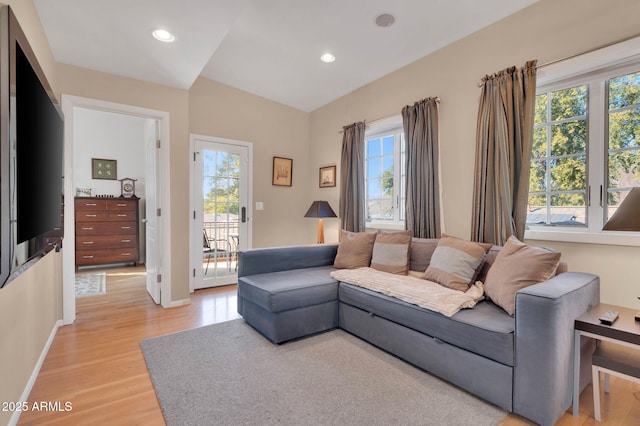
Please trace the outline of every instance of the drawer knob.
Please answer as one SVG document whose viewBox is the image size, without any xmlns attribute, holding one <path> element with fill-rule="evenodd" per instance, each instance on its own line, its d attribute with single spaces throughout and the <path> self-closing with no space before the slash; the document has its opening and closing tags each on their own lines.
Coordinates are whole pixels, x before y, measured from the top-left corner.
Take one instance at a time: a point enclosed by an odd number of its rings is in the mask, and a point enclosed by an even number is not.
<svg viewBox="0 0 640 426">
<path fill-rule="evenodd" d="M 85 241 L 81 243 L 85 245 L 91 245 L 95 243 L 92 241 Z"/>
<path fill-rule="evenodd" d="M 129 226 L 121 226 L 121 229 L 131 229 L 131 227 Z"/>
<path fill-rule="evenodd" d="M 123 243 L 128 243 L 132 241 L 129 239 L 124 239 L 120 241 Z"/>
<path fill-rule="evenodd" d="M 84 255 L 83 258 L 86 259 L 92 259 L 95 257 L 92 255 Z"/>
<path fill-rule="evenodd" d="M 95 214 L 87 214 L 84 216 L 89 217 L 97 217 L 97 215 Z"/>
<path fill-rule="evenodd" d="M 126 217 L 129 215 L 125 214 L 119 214 L 116 216 L 121 217 Z"/>
<path fill-rule="evenodd" d="M 132 254 L 130 253 L 121 253 L 122 256 L 129 256 Z"/>
<path fill-rule="evenodd" d="M 92 230 L 95 228 L 91 227 L 83 227 L 80 229 L 85 230 Z"/>
<path fill-rule="evenodd" d="M 117 206 L 120 207 L 125 207 L 128 205 L 125 203 L 118 203 Z"/>
<path fill-rule="evenodd" d="M 85 206 L 95 206 L 98 204 L 94 203 L 85 203 Z"/>
</svg>

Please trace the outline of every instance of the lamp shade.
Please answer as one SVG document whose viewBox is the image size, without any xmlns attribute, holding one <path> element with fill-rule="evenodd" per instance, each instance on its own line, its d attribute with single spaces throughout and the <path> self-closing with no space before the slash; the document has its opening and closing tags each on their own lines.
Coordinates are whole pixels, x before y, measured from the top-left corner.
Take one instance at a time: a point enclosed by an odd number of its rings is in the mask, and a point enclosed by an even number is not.
<svg viewBox="0 0 640 426">
<path fill-rule="evenodd" d="M 640 187 L 635 187 L 630 191 L 609 220 L 608 220 L 603 229 L 605 230 L 622 231 L 640 231 Z"/>
<path fill-rule="evenodd" d="M 314 201 L 308 210 L 304 217 L 316 218 L 337 217 L 335 213 L 327 201 Z"/>
</svg>

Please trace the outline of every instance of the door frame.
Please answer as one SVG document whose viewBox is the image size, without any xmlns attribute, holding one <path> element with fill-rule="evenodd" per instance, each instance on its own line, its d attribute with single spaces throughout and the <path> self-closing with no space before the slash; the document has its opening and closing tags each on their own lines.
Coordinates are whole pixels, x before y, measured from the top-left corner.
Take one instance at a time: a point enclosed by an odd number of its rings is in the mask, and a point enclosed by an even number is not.
<svg viewBox="0 0 640 426">
<path fill-rule="evenodd" d="M 64 235 L 62 255 L 63 299 L 63 324 L 68 325 L 74 323 L 76 316 L 75 275 L 75 216 L 73 198 L 75 194 L 75 185 L 73 175 L 73 148 L 74 108 L 84 108 L 157 120 L 160 127 L 160 147 L 158 155 L 157 178 L 158 185 L 157 192 L 162 194 L 161 201 L 162 216 L 159 220 L 159 231 L 162 236 L 162 245 L 159 250 L 160 267 L 163 277 L 161 284 L 161 306 L 166 307 L 171 307 L 171 265 L 169 261 L 171 254 L 171 235 L 170 231 L 171 215 L 170 185 L 169 136 L 169 113 L 161 111 L 64 94 L 62 94 L 62 109 L 65 117 L 64 148 L 64 192 L 66 196 L 64 208 Z"/>
<path fill-rule="evenodd" d="M 243 241 L 245 241 L 245 248 L 252 248 L 252 236 L 253 190 L 253 143 L 245 141 L 195 134 L 190 134 L 190 160 L 194 160 L 195 156 L 195 146 L 196 140 L 214 143 L 219 143 L 239 146 L 247 148 L 248 153 L 247 164 L 247 234 Z M 194 194 L 194 188 L 196 188 L 195 161 L 190 161 L 190 204 L 189 248 L 190 270 L 194 271 L 198 264 L 202 259 L 201 251 L 196 252 L 195 247 L 201 247 L 202 243 L 202 237 L 200 229 L 196 229 L 195 222 L 196 198 L 202 194 Z M 190 293 L 193 293 L 195 285 L 195 273 L 189 273 L 189 283 Z"/>
</svg>

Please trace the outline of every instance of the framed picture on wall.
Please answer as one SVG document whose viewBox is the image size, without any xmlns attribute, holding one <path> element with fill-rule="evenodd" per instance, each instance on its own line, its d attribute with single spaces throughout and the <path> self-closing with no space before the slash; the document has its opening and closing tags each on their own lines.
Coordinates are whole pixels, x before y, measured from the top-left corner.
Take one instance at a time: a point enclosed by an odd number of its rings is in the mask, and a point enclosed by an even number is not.
<svg viewBox="0 0 640 426">
<path fill-rule="evenodd" d="M 272 185 L 279 186 L 292 186 L 292 164 L 293 160 L 288 158 L 277 157 L 273 157 Z"/>
<path fill-rule="evenodd" d="M 96 179 L 117 180 L 117 160 L 102 159 L 96 158 L 92 158 L 92 178 Z"/>
<path fill-rule="evenodd" d="M 336 187 L 336 165 L 331 166 L 321 167 L 319 170 L 319 188 L 332 187 Z"/>
</svg>

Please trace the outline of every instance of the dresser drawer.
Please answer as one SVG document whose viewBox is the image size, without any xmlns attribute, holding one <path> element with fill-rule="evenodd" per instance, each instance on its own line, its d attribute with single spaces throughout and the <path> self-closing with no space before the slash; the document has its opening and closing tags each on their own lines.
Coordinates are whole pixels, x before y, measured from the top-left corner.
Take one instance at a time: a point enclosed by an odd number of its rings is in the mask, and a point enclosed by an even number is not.
<svg viewBox="0 0 640 426">
<path fill-rule="evenodd" d="M 76 236 L 105 235 L 137 235 L 137 222 L 119 222 L 115 221 L 113 222 L 96 222 L 76 223 Z"/>
<path fill-rule="evenodd" d="M 122 249 L 103 249 L 88 251 L 84 251 L 76 250 L 76 265 L 78 266 L 100 264 L 111 264 L 120 263 L 137 262 L 138 258 L 137 248 L 126 248 Z"/>
<path fill-rule="evenodd" d="M 76 236 L 76 250 L 91 250 L 113 248 L 129 248 L 137 246 L 135 236 L 131 235 L 129 236 L 123 235 L 107 235 L 103 236 Z"/>
<path fill-rule="evenodd" d="M 106 205 L 108 210 L 130 210 L 135 211 L 137 208 L 137 201 L 135 201 L 124 199 L 106 199 Z"/>
<path fill-rule="evenodd" d="M 99 199 L 89 198 L 85 199 L 81 198 L 75 198 L 75 211 L 88 210 L 106 210 L 107 203 L 106 205 L 107 199 Z"/>
<path fill-rule="evenodd" d="M 107 220 L 112 221 L 129 221 L 136 220 L 137 216 L 137 212 L 130 210 L 109 210 L 107 214 Z"/>
<path fill-rule="evenodd" d="M 76 211 L 75 216 L 75 222 L 83 222 L 102 221 L 107 220 L 108 216 L 107 210 L 79 210 L 81 211 Z"/>
</svg>

